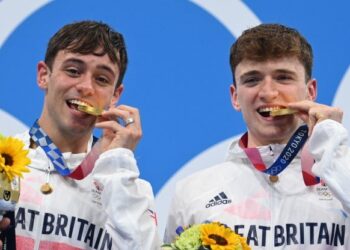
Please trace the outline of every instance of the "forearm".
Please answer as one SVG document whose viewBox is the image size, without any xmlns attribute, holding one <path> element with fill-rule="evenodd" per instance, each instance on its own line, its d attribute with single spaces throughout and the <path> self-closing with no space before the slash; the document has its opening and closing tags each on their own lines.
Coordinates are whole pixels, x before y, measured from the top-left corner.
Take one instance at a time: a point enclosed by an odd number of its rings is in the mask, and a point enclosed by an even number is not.
<svg viewBox="0 0 350 250">
<path fill-rule="evenodd" d="M 132 151 L 125 149 L 115 149 L 102 154 L 95 167 L 93 173 L 93 179 L 101 184 L 102 188 L 102 206 L 108 216 L 108 222 L 106 226 L 107 230 L 111 233 L 114 240 L 114 245 L 119 249 L 157 249 L 160 243 L 157 232 L 153 193 L 151 187 L 148 182 L 139 179 L 139 172 Z"/>
<path fill-rule="evenodd" d="M 348 133 L 344 127 L 340 123 L 330 120 L 326 120 L 318 124 L 317 124 L 310 138 L 310 151 L 315 160 L 315 163 L 312 170 L 314 174 L 320 177 L 329 187 L 334 195 L 342 204 L 346 212 L 350 215 L 350 164 L 350 152 L 347 143 L 348 137 Z"/>
</svg>

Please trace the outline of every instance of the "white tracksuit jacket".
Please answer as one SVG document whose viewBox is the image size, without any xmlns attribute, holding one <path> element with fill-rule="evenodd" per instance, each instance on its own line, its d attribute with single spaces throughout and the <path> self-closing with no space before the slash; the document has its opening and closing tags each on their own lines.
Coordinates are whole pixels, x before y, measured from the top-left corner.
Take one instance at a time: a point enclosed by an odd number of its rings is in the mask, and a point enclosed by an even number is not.
<svg viewBox="0 0 350 250">
<path fill-rule="evenodd" d="M 159 249 L 160 242 L 157 232 L 153 192 L 149 183 L 138 178 L 139 172 L 132 151 L 122 148 L 110 150 L 103 153 L 96 162 L 92 173 L 84 179 L 79 181 L 67 177 L 63 177 L 54 170 L 50 176 L 50 183 L 53 187 L 53 193 L 46 195 L 40 193 L 40 186 L 46 182 L 47 176 L 46 171 L 49 163 L 53 170 L 54 168 L 42 149 L 38 147 L 30 150 L 29 155 L 32 161 L 30 165 L 30 173 L 25 174 L 21 182 L 20 200 L 16 208 L 16 236 L 17 250 L 41 249 L 46 250 L 53 249 L 57 250 L 98 249 L 147 250 Z M 85 154 L 77 154 L 63 153 L 69 167 L 76 167 L 84 159 Z M 29 136 L 27 132 L 18 136 L 29 146 Z M 88 144 L 91 149 L 92 138 Z"/>
<path fill-rule="evenodd" d="M 249 244 L 253 249 L 306 249 L 311 250 L 350 249 L 350 152 L 346 141 L 348 137 L 347 132 L 341 124 L 331 120 L 326 120 L 317 124 L 309 140 L 309 150 L 315 160 L 312 171 L 326 183 L 308 187 L 304 185 L 300 163 L 300 155 L 297 155 L 290 165 L 279 175 L 279 182 L 271 183 L 267 175 L 255 169 L 247 158 L 244 152 L 238 145 L 237 141 L 231 145 L 227 161 L 189 176 L 177 184 L 176 193 L 172 203 L 166 229 L 164 241 L 169 242 L 174 240 L 176 228 L 181 225 L 186 225 L 203 222 L 207 220 L 224 222 L 238 233 L 246 237 Z M 259 148 L 262 157 L 266 165 L 270 166 L 283 149 L 285 145 L 272 145 Z"/>
</svg>

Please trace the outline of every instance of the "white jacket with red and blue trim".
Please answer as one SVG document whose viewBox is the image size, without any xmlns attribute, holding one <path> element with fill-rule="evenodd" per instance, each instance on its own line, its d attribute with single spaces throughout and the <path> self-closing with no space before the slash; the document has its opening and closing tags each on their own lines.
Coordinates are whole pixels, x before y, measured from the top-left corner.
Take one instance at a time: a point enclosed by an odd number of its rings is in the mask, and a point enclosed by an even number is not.
<svg viewBox="0 0 350 250">
<path fill-rule="evenodd" d="M 75 180 L 68 177 L 64 177 L 54 170 L 54 167 L 41 148 L 37 147 L 36 149 L 29 149 L 29 157 L 31 158 L 30 173 L 25 174 L 21 182 L 20 200 L 16 208 L 16 238 L 17 250 L 26 249 L 59 249 L 63 250 L 80 249 L 101 249 L 150 250 L 159 249 L 160 242 L 157 231 L 153 192 L 149 183 L 139 178 L 139 171 L 132 151 L 122 148 L 113 149 L 102 153 L 96 162 L 92 173 L 82 180 Z M 80 154 L 62 153 L 68 166 L 73 169 L 81 163 L 86 154 Z M 47 180 L 48 165 L 52 171 L 49 177 L 49 183 L 54 188 L 51 194 L 42 194 L 40 188 Z M 29 147 L 29 136 L 27 132 L 18 136 Z M 88 145 L 90 150 L 92 142 L 92 137 Z"/>
<path fill-rule="evenodd" d="M 300 154 L 298 154 L 286 169 L 278 175 L 278 182 L 272 183 L 267 175 L 255 169 L 236 140 L 231 146 L 227 161 L 194 174 L 184 179 L 177 184 L 174 198 L 171 206 L 166 229 L 164 242 L 172 242 L 176 236 L 175 230 L 179 226 L 183 226 L 211 221 L 219 221 L 227 225 L 240 234 L 247 238 L 248 244 L 254 249 L 287 249 L 329 250 L 333 249 L 346 250 L 350 249 L 350 152 L 347 144 L 348 134 L 343 125 L 331 120 L 326 120 L 316 125 L 308 143 L 310 152 L 315 161 L 311 171 L 324 181 L 325 185 L 319 184 L 312 186 L 306 186 L 303 181 Z M 258 148 L 266 165 L 270 166 L 280 154 L 286 145 L 266 145 Z"/>
</svg>

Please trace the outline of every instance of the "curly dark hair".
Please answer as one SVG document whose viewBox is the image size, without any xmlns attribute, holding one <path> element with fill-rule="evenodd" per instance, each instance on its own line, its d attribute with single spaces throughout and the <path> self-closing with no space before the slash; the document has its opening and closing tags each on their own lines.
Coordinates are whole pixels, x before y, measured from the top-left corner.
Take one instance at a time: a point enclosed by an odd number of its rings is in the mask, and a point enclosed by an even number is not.
<svg viewBox="0 0 350 250">
<path fill-rule="evenodd" d="M 88 54 L 93 54 L 100 56 L 107 54 L 111 61 L 117 64 L 119 68 L 120 74 L 115 87 L 119 87 L 125 74 L 128 59 L 124 39 L 122 35 L 114 30 L 108 25 L 102 22 L 90 21 L 80 21 L 63 26 L 60 30 L 55 33 L 49 41 L 46 52 L 45 62 L 51 70 L 57 53 L 61 50 L 66 50 L 73 53 Z M 102 48 L 101 52 L 97 54 L 97 49 Z"/>
<path fill-rule="evenodd" d="M 261 62 L 271 59 L 276 59 L 284 57 L 296 57 L 304 65 L 306 76 L 306 81 L 310 79 L 312 75 L 313 57 L 312 47 L 304 37 L 295 29 L 278 24 L 262 24 L 250 29 L 245 30 L 235 43 L 231 46 L 230 53 L 230 62 L 234 83 L 235 81 L 235 70 L 238 64 L 244 59 Z"/>
</svg>

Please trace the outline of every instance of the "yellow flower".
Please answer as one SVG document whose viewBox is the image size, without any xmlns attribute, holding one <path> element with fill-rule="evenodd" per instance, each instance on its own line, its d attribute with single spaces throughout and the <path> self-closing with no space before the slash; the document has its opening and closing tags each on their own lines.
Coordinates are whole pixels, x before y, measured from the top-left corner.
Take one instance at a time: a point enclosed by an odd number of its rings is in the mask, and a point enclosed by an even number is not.
<svg viewBox="0 0 350 250">
<path fill-rule="evenodd" d="M 249 250 L 251 249 L 246 243 L 244 238 L 239 235 L 235 233 L 229 228 L 217 222 L 205 224 L 201 225 L 201 235 L 202 245 L 209 247 L 212 250 Z"/>
<path fill-rule="evenodd" d="M 11 137 L 0 137 L 0 172 L 5 174 L 5 177 L 11 182 L 15 176 L 23 177 L 22 172 L 29 172 L 29 169 L 27 167 L 31 161 L 27 156 L 28 150 L 23 150 L 24 144 L 21 140 Z"/>
</svg>

